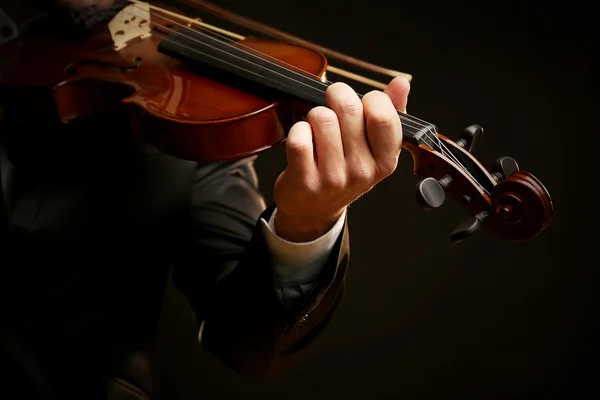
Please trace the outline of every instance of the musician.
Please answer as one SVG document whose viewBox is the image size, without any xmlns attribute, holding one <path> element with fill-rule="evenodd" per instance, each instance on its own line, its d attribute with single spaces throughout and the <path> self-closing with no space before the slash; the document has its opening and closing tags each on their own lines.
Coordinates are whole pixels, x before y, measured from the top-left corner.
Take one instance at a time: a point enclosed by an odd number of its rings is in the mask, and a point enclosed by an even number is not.
<svg viewBox="0 0 600 400">
<path fill-rule="evenodd" d="M 243 374 L 260 379 L 274 378 L 304 352 L 328 324 L 341 298 L 349 260 L 348 206 L 396 169 L 403 135 L 396 109 L 405 111 L 409 87 L 407 80 L 397 77 L 384 92 L 373 91 L 361 100 L 349 86 L 338 82 L 327 90 L 328 107 L 317 107 L 290 129 L 286 145 L 287 166 L 274 185 L 274 204 L 267 207 L 259 190 L 252 157 L 238 161 L 203 164 L 173 158 L 148 145 L 131 144 L 124 116 L 114 115 L 61 125 L 46 121 L 4 119 L 1 126 L 0 163 L 3 212 L 0 241 L 0 267 L 2 287 L 0 294 L 0 390 L 6 399 L 151 399 L 150 355 L 170 266 L 176 286 L 187 296 L 200 328 L 198 340 L 227 366 Z M 61 10 L 77 11 L 77 15 L 116 11 L 111 1 L 61 0 Z M 1 1 L 0 8 L 7 10 L 10 2 Z"/>
</svg>

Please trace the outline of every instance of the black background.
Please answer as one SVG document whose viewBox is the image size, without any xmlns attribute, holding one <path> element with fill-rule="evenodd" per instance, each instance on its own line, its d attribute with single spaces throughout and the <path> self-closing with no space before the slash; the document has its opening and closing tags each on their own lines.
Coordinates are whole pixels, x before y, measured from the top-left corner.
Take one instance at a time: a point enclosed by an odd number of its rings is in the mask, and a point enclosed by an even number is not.
<svg viewBox="0 0 600 400">
<path fill-rule="evenodd" d="M 583 363 L 590 354 L 593 319 L 590 310 L 593 282 L 586 274 L 595 265 L 592 239 L 596 180 L 594 171 L 597 130 L 592 121 L 597 104 L 593 38 L 595 28 L 594 11 L 571 2 L 514 4 L 503 2 L 469 4 L 396 1 L 316 1 L 218 0 L 216 4 L 327 47 L 384 66 L 411 73 L 414 77 L 407 112 L 437 125 L 442 134 L 455 138 L 468 124 L 479 123 L 486 131 L 474 155 L 488 168 L 497 157 L 509 155 L 546 185 L 554 200 L 555 212 L 551 227 L 529 243 L 509 243 L 483 231 L 462 244 L 452 244 L 449 234 L 465 214 L 452 200 L 434 212 L 424 212 L 414 201 L 415 178 L 410 154 L 403 152 L 397 171 L 351 207 L 349 215 L 352 249 L 352 261 L 346 298 L 330 327 L 301 362 L 273 383 L 256 383 L 234 374 L 196 344 L 197 328 L 184 298 L 169 285 L 161 327 L 156 369 L 158 394 L 165 399 L 289 398 L 294 399 L 444 397 L 454 394 L 484 394 L 488 397 L 526 397 L 533 393 L 551 393 L 565 389 L 571 397 L 591 393 L 588 378 L 599 372 L 595 362 Z M 272 184 L 285 166 L 284 147 L 263 154 L 257 166 L 267 201 L 272 199 Z"/>
</svg>

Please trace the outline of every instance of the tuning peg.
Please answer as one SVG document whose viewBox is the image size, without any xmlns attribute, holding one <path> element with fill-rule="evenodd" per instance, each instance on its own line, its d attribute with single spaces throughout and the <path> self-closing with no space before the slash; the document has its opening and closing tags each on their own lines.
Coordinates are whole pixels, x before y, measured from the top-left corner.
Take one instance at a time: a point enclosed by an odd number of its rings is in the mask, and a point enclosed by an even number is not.
<svg viewBox="0 0 600 400">
<path fill-rule="evenodd" d="M 479 213 L 466 219 L 459 223 L 451 235 L 451 240 L 456 243 L 460 242 L 466 239 L 471 236 L 475 233 L 480 230 L 485 220 L 489 215 L 488 211 L 483 211 Z"/>
<path fill-rule="evenodd" d="M 439 207 L 445 202 L 445 188 L 452 182 L 452 178 L 448 174 L 441 179 L 439 181 L 431 177 L 425 178 L 418 183 L 416 189 L 416 194 L 417 202 L 426 210 L 431 210 Z"/>
<path fill-rule="evenodd" d="M 417 202 L 426 210 L 431 210 L 439 207 L 445 202 L 445 192 L 443 187 L 436 179 L 429 177 L 422 180 L 417 184 L 416 193 Z"/>
<path fill-rule="evenodd" d="M 494 163 L 492 167 L 492 175 L 497 182 L 501 181 L 505 179 L 516 172 L 519 171 L 519 167 L 517 163 L 513 158 L 509 157 L 502 157 L 497 159 Z"/>
<path fill-rule="evenodd" d="M 464 129 L 463 133 L 455 143 L 459 146 L 472 153 L 476 145 L 483 135 L 483 128 L 480 126 L 475 124 Z"/>
</svg>

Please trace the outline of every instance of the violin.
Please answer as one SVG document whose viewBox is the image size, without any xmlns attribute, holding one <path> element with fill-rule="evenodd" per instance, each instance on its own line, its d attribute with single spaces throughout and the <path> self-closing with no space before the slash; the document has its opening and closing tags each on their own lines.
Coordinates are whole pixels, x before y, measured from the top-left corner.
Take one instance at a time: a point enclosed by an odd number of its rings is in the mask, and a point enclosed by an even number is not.
<svg viewBox="0 0 600 400">
<path fill-rule="evenodd" d="M 26 114 L 31 118 L 39 118 L 36 112 L 49 108 L 54 110 L 53 117 L 66 124 L 76 119 L 118 112 L 127 116 L 134 140 L 144 141 L 166 153 L 182 159 L 203 162 L 233 160 L 261 153 L 283 142 L 290 127 L 303 118 L 313 106 L 326 105 L 325 93 L 331 82 L 326 78 L 329 65 L 324 49 L 297 41 L 243 37 L 186 16 L 176 10 L 137 0 L 128 0 L 128 4 L 109 20 L 94 25 L 87 34 L 74 37 L 31 33 L 10 42 L 0 48 L 0 88 L 5 116 Z M 548 227 L 552 219 L 553 202 L 545 186 L 531 173 L 520 170 L 516 161 L 509 157 L 500 157 L 489 171 L 471 154 L 484 132 L 479 125 L 471 125 L 455 141 L 439 134 L 436 125 L 406 113 L 398 112 L 403 131 L 403 147 L 414 157 L 414 174 L 421 178 L 416 189 L 417 201 L 427 210 L 438 209 L 449 195 L 470 215 L 450 234 L 453 242 L 460 242 L 483 228 L 507 240 L 520 241 L 532 239 Z M 192 5 L 207 5 L 202 1 L 187 0 Z M 46 61 L 39 69 L 40 58 Z"/>
</svg>

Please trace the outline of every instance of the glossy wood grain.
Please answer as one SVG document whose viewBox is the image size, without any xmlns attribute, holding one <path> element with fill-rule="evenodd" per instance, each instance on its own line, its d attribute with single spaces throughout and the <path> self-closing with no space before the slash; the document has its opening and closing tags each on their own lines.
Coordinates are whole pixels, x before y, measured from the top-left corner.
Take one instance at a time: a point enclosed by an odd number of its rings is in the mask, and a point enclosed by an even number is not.
<svg viewBox="0 0 600 400">
<path fill-rule="evenodd" d="M 198 67 L 192 67 L 157 51 L 158 44 L 162 37 L 158 35 L 131 43 L 121 51 L 114 51 L 106 25 L 95 27 L 92 35 L 78 40 L 52 36 L 29 36 L 0 49 L 3 60 L 10 60 L 0 68 L 0 83 L 7 99 L 3 103 L 10 114 L 28 115 L 33 119 L 43 108 L 56 110 L 56 118 L 65 123 L 75 119 L 117 111 L 129 114 L 135 138 L 145 140 L 171 155 L 185 159 L 204 162 L 240 158 L 261 152 L 281 142 L 292 123 L 306 111 L 302 104 L 273 97 L 271 93 L 258 91 L 249 92 L 212 76 L 205 76 Z M 318 77 L 323 77 L 327 67 L 326 59 L 319 53 L 301 46 L 249 38 L 238 44 Z M 29 90 L 9 90 L 18 87 Z M 30 104 L 39 104 L 33 110 Z"/>
</svg>

